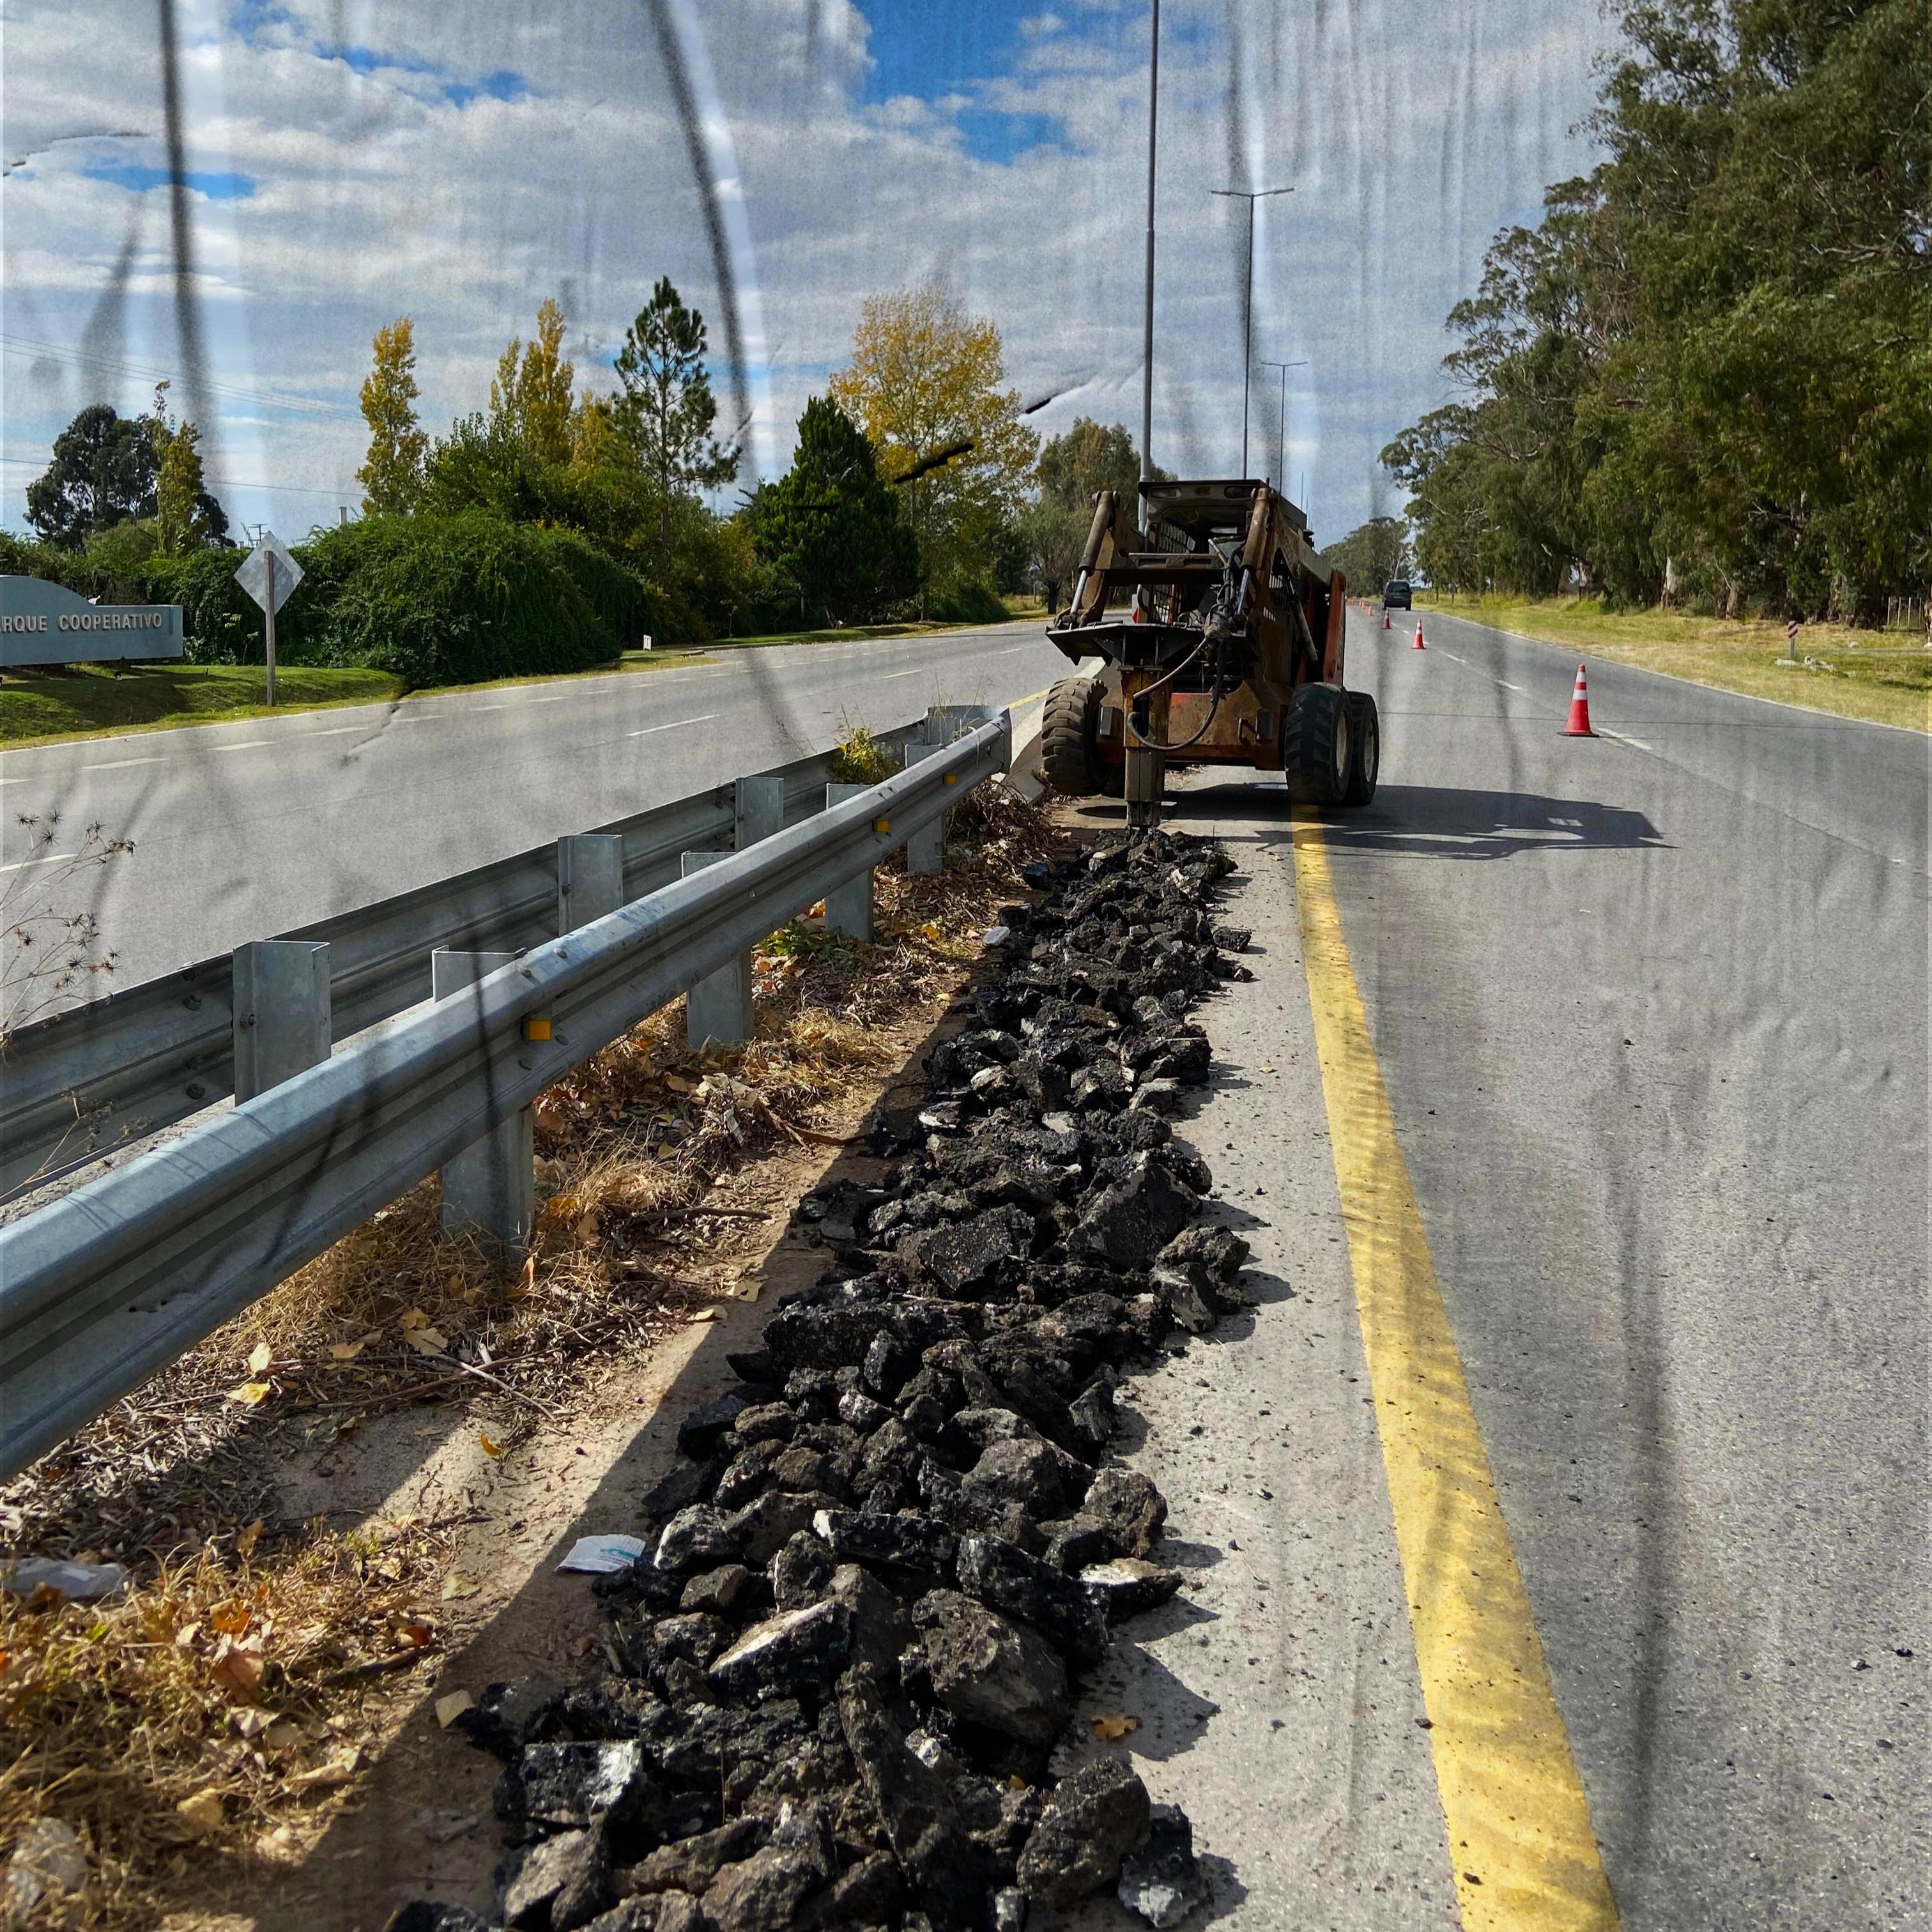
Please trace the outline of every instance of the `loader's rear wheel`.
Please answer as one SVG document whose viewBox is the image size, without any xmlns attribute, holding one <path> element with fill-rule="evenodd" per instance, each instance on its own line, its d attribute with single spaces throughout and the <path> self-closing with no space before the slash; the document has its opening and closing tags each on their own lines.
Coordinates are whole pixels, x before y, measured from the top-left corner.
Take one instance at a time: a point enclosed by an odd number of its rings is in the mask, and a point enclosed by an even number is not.
<svg viewBox="0 0 1932 1932">
<path fill-rule="evenodd" d="M 1047 780 L 1054 790 L 1070 796 L 1120 796 L 1124 788 L 1124 767 L 1108 764 L 1099 754 L 1099 727 L 1106 687 L 1100 680 L 1076 677 L 1059 681 L 1049 692 L 1044 710 L 1042 736 L 1042 764 Z"/>
<path fill-rule="evenodd" d="M 1333 685 L 1311 682 L 1295 689 L 1284 724 L 1282 743 L 1284 777 L 1291 797 L 1298 802 L 1328 806 L 1342 803 L 1348 790 L 1352 764 L 1350 718 L 1343 691 Z"/>
<path fill-rule="evenodd" d="M 1365 692 L 1346 693 L 1346 705 L 1351 730 L 1352 751 L 1349 778 L 1342 803 L 1350 808 L 1365 806 L 1373 802 L 1378 778 L 1379 736 L 1378 711 L 1373 696 Z"/>
</svg>

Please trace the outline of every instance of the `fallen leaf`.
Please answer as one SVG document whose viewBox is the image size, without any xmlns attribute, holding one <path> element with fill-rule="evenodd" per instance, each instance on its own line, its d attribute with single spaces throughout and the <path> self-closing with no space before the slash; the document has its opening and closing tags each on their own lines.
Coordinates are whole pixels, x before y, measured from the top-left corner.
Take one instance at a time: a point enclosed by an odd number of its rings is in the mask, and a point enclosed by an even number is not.
<svg viewBox="0 0 1932 1932">
<path fill-rule="evenodd" d="M 1116 1741 L 1139 1729 L 1139 1719 L 1130 1715 L 1096 1714 L 1089 1720 L 1096 1739 L 1105 1742 Z"/>
<path fill-rule="evenodd" d="M 573 1654 L 580 1658 L 587 1657 L 596 1646 L 596 1639 L 593 1634 L 586 1633 L 579 1636 L 572 1646 Z"/>
<path fill-rule="evenodd" d="M 405 1340 L 411 1348 L 425 1355 L 439 1355 L 446 1352 L 448 1346 L 446 1339 L 434 1327 L 410 1328 L 405 1333 Z"/>
<path fill-rule="evenodd" d="M 174 1642 L 177 1646 L 185 1648 L 191 1648 L 200 1634 L 202 1628 L 199 1622 L 190 1622 L 181 1628 L 176 1634 Z"/>
<path fill-rule="evenodd" d="M 244 1738 L 252 1738 L 279 1722 L 276 1714 L 257 1708 L 245 1708 L 230 1712 L 230 1723 L 237 1732 Z"/>
<path fill-rule="evenodd" d="M 250 1381 L 227 1391 L 226 1400 L 251 1408 L 260 1405 L 270 1397 L 273 1392 L 272 1384 L 266 1382 Z"/>
<path fill-rule="evenodd" d="M 596 1216 L 593 1212 L 586 1214 L 578 1220 L 574 1232 L 575 1238 L 580 1244 L 587 1244 L 595 1240 L 597 1231 Z"/>
<path fill-rule="evenodd" d="M 473 1698 L 467 1690 L 459 1690 L 438 1699 L 434 1707 L 440 1727 L 447 1730 L 460 1716 L 476 1707 Z"/>
<path fill-rule="evenodd" d="M 250 1620 L 250 1611 L 246 1604 L 232 1600 L 217 1606 L 209 1614 L 208 1622 L 216 1633 L 237 1636 L 247 1630 Z"/>
<path fill-rule="evenodd" d="M 698 1311 L 693 1314 L 691 1318 L 694 1323 L 715 1322 L 722 1318 L 718 1311 L 713 1309 L 706 1308 Z"/>
<path fill-rule="evenodd" d="M 1272 1064 L 1264 1063 L 1260 1067 L 1259 1071 L 1266 1073 L 1273 1073 L 1276 1070 Z"/>
<path fill-rule="evenodd" d="M 209 1672 L 214 1680 L 230 1694 L 238 1696 L 251 1696 L 259 1686 L 266 1666 L 262 1640 L 260 1636 L 239 1638 L 224 1635 L 210 1660 Z"/>
<path fill-rule="evenodd" d="M 283 1825 L 262 1834 L 256 1840 L 256 1850 L 260 1856 L 270 1859 L 292 1859 L 296 1856 L 298 1848 L 296 1834 L 290 1826 Z"/>
<path fill-rule="evenodd" d="M 694 1084 L 689 1080 L 674 1074 L 667 1073 L 664 1077 L 664 1084 L 672 1092 L 681 1094 L 689 1094 L 695 1090 Z"/>
<path fill-rule="evenodd" d="M 339 1361 L 352 1361 L 358 1358 L 366 1346 L 368 1337 L 350 1342 L 337 1342 L 331 1345 L 330 1353 L 332 1359 Z"/>
<path fill-rule="evenodd" d="M 206 1836 L 220 1829 L 225 1820 L 221 1793 L 212 1788 L 203 1790 L 178 1802 L 176 1809 L 178 1817 L 194 1836 Z"/>
<path fill-rule="evenodd" d="M 274 1359 L 272 1347 L 266 1340 L 259 1342 L 248 1358 L 247 1366 L 251 1376 L 260 1377 L 264 1374 Z"/>
<path fill-rule="evenodd" d="M 560 1222 L 574 1218 L 579 1213 L 580 1203 L 574 1195 L 561 1194 L 552 1197 L 545 1203 L 544 1210 L 547 1218 Z"/>
<path fill-rule="evenodd" d="M 493 1460 L 502 1458 L 506 1452 L 506 1448 L 493 1440 L 486 1432 L 479 1432 L 479 1443 L 485 1454 Z"/>
<path fill-rule="evenodd" d="M 395 1633 L 398 1647 L 422 1647 L 434 1641 L 434 1630 L 431 1624 L 425 1622 L 413 1621 L 399 1626 Z"/>
<path fill-rule="evenodd" d="M 469 1598 L 478 1593 L 481 1586 L 477 1581 L 458 1574 L 452 1574 L 444 1581 L 440 1594 L 442 1600 L 447 1601 Z"/>
<path fill-rule="evenodd" d="M 235 1550 L 238 1556 L 246 1558 L 252 1555 L 264 1528 L 264 1520 L 258 1517 L 238 1532 L 235 1541 Z"/>
<path fill-rule="evenodd" d="M 298 1724 L 286 1720 L 278 1720 L 262 1733 L 261 1742 L 265 1748 L 278 1750 L 286 1750 L 301 1747 L 309 1741 L 304 1727 Z"/>
</svg>

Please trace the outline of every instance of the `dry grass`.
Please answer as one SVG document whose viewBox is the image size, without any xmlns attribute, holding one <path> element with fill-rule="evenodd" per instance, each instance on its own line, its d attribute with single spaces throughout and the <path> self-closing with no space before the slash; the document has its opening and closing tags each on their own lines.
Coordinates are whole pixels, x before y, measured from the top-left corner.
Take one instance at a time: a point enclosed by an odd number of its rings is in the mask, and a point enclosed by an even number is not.
<svg viewBox="0 0 1932 1932">
<path fill-rule="evenodd" d="M 934 1016 L 978 955 L 977 933 L 1052 837 L 1044 818 L 997 787 L 981 787 L 952 813 L 946 873 L 913 879 L 896 860 L 878 873 L 875 944 L 827 938 L 814 917 L 793 922 L 757 958 L 758 1040 L 742 1048 L 694 1057 L 684 1049 L 682 1003 L 654 1016 L 541 1098 L 537 1108 L 540 1214 L 535 1252 L 515 1270 L 437 1228 L 435 1183 L 414 1189 L 0 1494 L 0 1530 L 16 1551 L 126 1562 L 137 1579 L 128 1598 L 108 1608 L 0 1599 L 0 1854 L 37 1818 L 59 1816 L 81 1834 L 90 1876 L 80 1897 L 40 1907 L 51 1926 L 148 1927 L 206 1858 L 286 1856 L 314 1832 L 317 1810 L 353 1786 L 355 1755 L 380 1727 L 382 1675 L 340 1675 L 388 1658 L 399 1670 L 434 1648 L 442 1546 L 436 1526 L 416 1520 L 341 1534 L 278 1519 L 272 1470 L 277 1456 L 338 1439 L 388 1406 L 459 1402 L 494 1450 L 561 1423 L 560 1389 L 584 1396 L 726 1290 L 716 1252 L 784 1202 L 753 1205 L 760 1160 L 822 1144 L 898 1060 L 889 1028 Z"/>
<path fill-rule="evenodd" d="M 1764 619 L 1729 620 L 1672 610 L 1613 610 L 1592 599 L 1480 597 L 1430 593 L 1419 600 L 1427 606 L 1510 633 L 1702 683 L 1852 718 L 1925 731 L 1932 728 L 1932 652 L 1900 650 L 1919 640 L 1902 632 L 1860 632 L 1831 624 L 1804 625 L 1797 639 L 1798 664 L 1780 664 L 1789 648 L 1784 622 Z"/>
<path fill-rule="evenodd" d="M 285 1856 L 303 1837 L 300 1813 L 352 1783 L 376 1728 L 361 1708 L 367 1689 L 391 1670 L 434 1654 L 439 1634 L 435 1595 L 438 1544 L 418 1521 L 314 1540 L 259 1568 L 239 1552 L 225 1561 L 210 1551 L 158 1570 L 146 1586 L 111 1606 L 78 1605 L 44 1591 L 24 1601 L 0 1597 L 0 1735 L 8 1747 L 0 1778 L 0 1831 L 10 1842 L 33 1820 L 57 1816 L 75 1832 L 88 1856 L 89 1881 L 78 1894 L 47 1898 L 31 1922 L 62 1928 L 152 1923 L 157 1892 L 185 1874 L 198 1851 Z"/>
</svg>

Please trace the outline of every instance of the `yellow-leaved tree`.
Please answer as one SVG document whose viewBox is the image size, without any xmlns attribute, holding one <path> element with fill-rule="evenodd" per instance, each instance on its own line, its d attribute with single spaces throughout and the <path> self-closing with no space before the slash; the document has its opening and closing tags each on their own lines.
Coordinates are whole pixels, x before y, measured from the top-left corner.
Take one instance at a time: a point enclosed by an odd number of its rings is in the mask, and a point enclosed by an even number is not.
<svg viewBox="0 0 1932 1932">
<path fill-rule="evenodd" d="M 428 439 L 418 424 L 413 405 L 419 392 L 414 376 L 415 356 L 412 320 L 405 315 L 377 331 L 374 339 L 372 370 L 360 391 L 360 407 L 371 434 L 367 457 L 356 477 L 364 489 L 364 511 L 368 513 L 405 514 L 415 507 L 422 494 Z"/>
<path fill-rule="evenodd" d="M 1039 448 L 1038 438 L 1022 423 L 1019 394 L 1006 388 L 1000 336 L 991 319 L 972 316 L 940 279 L 867 298 L 855 334 L 851 365 L 830 377 L 831 396 L 863 430 L 878 453 L 878 472 L 887 482 L 903 482 L 910 520 L 918 542 L 922 593 L 965 576 L 985 579 L 989 574 L 988 544 L 1002 517 L 1011 512 L 1024 493 Z"/>
<path fill-rule="evenodd" d="M 521 442 L 533 459 L 545 465 L 569 462 L 572 452 L 572 388 L 574 367 L 561 352 L 566 321 L 556 300 L 546 297 L 538 308 L 536 338 L 526 344 L 513 338 L 502 356 L 490 392 L 490 428 Z"/>
</svg>

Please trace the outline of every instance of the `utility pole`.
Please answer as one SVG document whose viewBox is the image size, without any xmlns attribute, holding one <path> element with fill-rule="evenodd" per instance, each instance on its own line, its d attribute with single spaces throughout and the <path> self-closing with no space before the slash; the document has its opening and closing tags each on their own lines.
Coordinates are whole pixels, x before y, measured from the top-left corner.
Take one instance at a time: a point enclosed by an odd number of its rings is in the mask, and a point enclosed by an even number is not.
<svg viewBox="0 0 1932 1932">
<path fill-rule="evenodd" d="M 1160 0 L 1152 0 L 1151 14 L 1149 118 L 1144 304 L 1143 400 L 1139 476 L 1144 484 L 1151 477 L 1150 452 L 1155 256 L 1155 202 L 1160 24 Z M 1141 507 L 1141 527 L 1144 535 L 1147 527 L 1147 509 L 1144 496 Z"/>
<path fill-rule="evenodd" d="M 1209 191 L 1217 197 L 1243 199 L 1247 202 L 1247 269 L 1244 307 L 1244 412 L 1241 476 L 1245 479 L 1248 472 L 1249 394 L 1252 364 L 1252 310 L 1253 289 L 1255 204 L 1258 200 L 1292 194 L 1294 188 L 1289 187 L 1260 190 L 1218 190 Z"/>
<path fill-rule="evenodd" d="M 1280 373 L 1281 388 L 1278 428 L 1277 468 L 1276 478 L 1286 494 L 1285 447 L 1286 405 L 1286 374 L 1292 368 L 1308 366 L 1306 358 L 1289 362 L 1276 362 L 1262 358 L 1258 366 L 1276 368 Z"/>
</svg>

